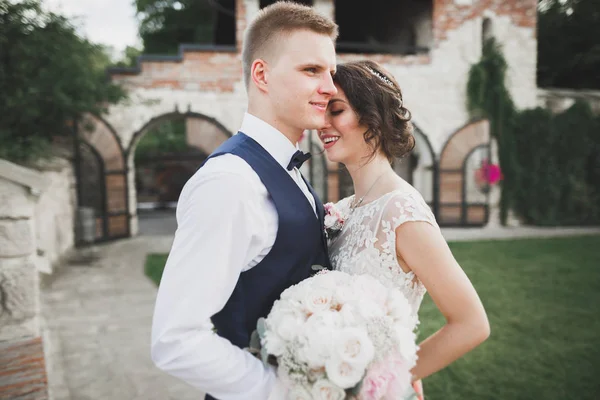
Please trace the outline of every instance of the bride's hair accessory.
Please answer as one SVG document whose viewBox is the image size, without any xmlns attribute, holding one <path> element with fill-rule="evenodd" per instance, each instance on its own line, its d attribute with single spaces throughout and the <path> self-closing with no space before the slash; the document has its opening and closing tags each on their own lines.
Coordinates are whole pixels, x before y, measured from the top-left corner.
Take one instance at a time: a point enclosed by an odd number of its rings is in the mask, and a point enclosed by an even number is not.
<svg viewBox="0 0 600 400">
<path fill-rule="evenodd" d="M 375 76 L 386 84 L 394 88 L 395 88 L 395 86 L 391 80 L 384 75 L 377 71 L 369 67 L 366 67 L 366 68 L 371 74 Z"/>
<path fill-rule="evenodd" d="M 385 84 L 389 86 L 394 89 L 398 89 L 396 87 L 391 80 L 381 73 L 369 67 L 365 68 L 373 75 L 379 79 Z M 397 96 L 399 103 L 401 109 L 403 106 L 403 101 L 401 96 Z"/>
</svg>

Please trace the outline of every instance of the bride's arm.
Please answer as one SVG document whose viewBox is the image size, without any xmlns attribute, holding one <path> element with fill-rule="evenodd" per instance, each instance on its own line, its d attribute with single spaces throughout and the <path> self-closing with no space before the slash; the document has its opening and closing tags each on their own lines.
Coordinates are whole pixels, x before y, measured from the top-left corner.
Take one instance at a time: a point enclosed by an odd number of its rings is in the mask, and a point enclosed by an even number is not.
<svg viewBox="0 0 600 400">
<path fill-rule="evenodd" d="M 422 379 L 442 369 L 483 342 L 490 334 L 489 323 L 483 306 L 472 284 L 453 256 L 439 229 L 425 222 L 407 222 L 396 228 L 396 251 L 403 262 L 414 272 L 424 285 L 447 322 L 441 329 L 421 343 L 417 363 L 412 372 L 414 380 Z"/>
</svg>

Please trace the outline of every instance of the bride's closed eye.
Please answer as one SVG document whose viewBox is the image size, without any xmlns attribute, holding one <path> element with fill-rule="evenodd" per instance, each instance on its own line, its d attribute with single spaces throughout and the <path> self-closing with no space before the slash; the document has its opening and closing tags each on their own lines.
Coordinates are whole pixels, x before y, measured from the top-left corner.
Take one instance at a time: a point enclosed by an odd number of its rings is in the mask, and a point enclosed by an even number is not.
<svg viewBox="0 0 600 400">
<path fill-rule="evenodd" d="M 330 113 L 333 117 L 334 116 L 341 114 L 344 110 L 342 108 L 341 110 L 337 110 L 333 111 L 335 110 L 330 111 Z"/>
</svg>

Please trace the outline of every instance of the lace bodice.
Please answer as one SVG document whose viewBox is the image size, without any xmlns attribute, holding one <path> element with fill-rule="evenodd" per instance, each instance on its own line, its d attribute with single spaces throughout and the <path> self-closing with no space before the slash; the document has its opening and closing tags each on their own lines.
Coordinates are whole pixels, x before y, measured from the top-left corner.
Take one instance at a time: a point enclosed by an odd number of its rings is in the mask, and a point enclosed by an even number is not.
<svg viewBox="0 0 600 400">
<path fill-rule="evenodd" d="M 396 249 L 396 228 L 405 222 L 414 221 L 423 221 L 429 223 L 439 229 L 432 212 L 418 191 L 410 186 L 406 189 L 392 191 L 369 203 L 351 210 L 350 206 L 355 196 L 351 196 L 338 202 L 335 206 L 341 213 L 345 220 L 344 225 L 340 233 L 329 242 L 330 257 L 334 268 L 347 273 L 356 274 L 367 274 L 374 277 L 387 287 L 395 287 L 401 290 L 411 304 L 413 315 L 417 313 L 426 290 L 412 271 L 407 273 L 403 271 L 399 264 Z"/>
</svg>

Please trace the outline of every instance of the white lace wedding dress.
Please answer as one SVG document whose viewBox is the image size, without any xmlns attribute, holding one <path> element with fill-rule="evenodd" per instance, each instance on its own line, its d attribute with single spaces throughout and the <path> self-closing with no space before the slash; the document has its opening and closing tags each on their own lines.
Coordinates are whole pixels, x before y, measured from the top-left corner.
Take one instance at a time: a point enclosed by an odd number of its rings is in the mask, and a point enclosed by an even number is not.
<svg viewBox="0 0 600 400">
<path fill-rule="evenodd" d="M 354 196 L 347 197 L 335 204 L 345 220 L 342 231 L 330 241 L 329 246 L 330 257 L 334 269 L 351 274 L 367 274 L 374 277 L 387 287 L 394 287 L 399 288 L 408 300 L 412 308 L 413 316 L 417 314 L 426 289 L 412 271 L 407 273 L 403 271 L 399 264 L 396 251 L 396 228 L 402 224 L 411 221 L 424 221 L 439 229 L 434 216 L 430 209 L 419 192 L 408 184 L 405 189 L 390 192 L 371 202 L 351 210 L 350 206 L 354 200 Z"/>
</svg>

